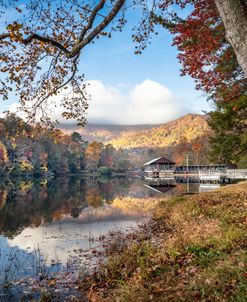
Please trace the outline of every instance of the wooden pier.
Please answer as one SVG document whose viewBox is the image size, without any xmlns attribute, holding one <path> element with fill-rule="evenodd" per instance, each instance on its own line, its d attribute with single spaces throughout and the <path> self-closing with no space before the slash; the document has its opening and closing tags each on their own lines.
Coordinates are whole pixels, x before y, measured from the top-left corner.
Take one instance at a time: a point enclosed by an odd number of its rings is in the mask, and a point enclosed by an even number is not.
<svg viewBox="0 0 247 302">
<path fill-rule="evenodd" d="M 180 183 L 188 182 L 193 183 L 212 183 L 210 184 L 219 183 L 230 183 L 234 181 L 247 179 L 247 169 L 228 169 L 224 171 L 206 170 L 199 170 L 198 173 L 188 174 L 179 174 L 168 172 L 170 173 L 161 173 L 158 177 L 146 176 L 145 175 L 145 179 L 149 181 L 153 181 L 157 183 L 162 183 L 162 181 L 166 182 L 169 181 L 171 182 L 173 180 Z"/>
<path fill-rule="evenodd" d="M 247 169 L 227 169 L 225 175 L 226 178 L 235 179 L 247 179 Z"/>
<path fill-rule="evenodd" d="M 211 171 L 213 170 L 203 171 L 199 170 L 198 176 L 201 183 L 202 182 L 219 182 L 228 183 L 232 181 L 230 180 L 242 180 L 247 179 L 247 169 L 227 169 L 224 171 Z"/>
<path fill-rule="evenodd" d="M 144 175 L 147 180 L 156 180 L 156 182 L 162 180 L 174 179 L 179 182 L 183 182 L 185 180 L 190 182 L 209 183 L 229 183 L 235 180 L 243 180 L 247 179 L 247 169 L 228 169 L 225 165 L 221 164 L 199 165 L 188 165 L 188 157 L 186 166 L 176 166 L 176 164 L 168 159 L 164 157 L 160 157 L 152 160 L 148 162 L 143 166 L 145 166 Z"/>
</svg>

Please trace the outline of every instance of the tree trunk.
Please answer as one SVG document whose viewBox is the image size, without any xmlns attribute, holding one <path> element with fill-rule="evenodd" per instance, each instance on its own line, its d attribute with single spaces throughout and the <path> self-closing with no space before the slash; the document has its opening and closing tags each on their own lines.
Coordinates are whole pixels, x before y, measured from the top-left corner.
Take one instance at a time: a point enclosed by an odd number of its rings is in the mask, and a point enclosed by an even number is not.
<svg viewBox="0 0 247 302">
<path fill-rule="evenodd" d="M 214 0 L 226 30 L 226 37 L 232 46 L 234 50 L 239 64 L 242 69 L 247 77 L 247 0 Z"/>
</svg>

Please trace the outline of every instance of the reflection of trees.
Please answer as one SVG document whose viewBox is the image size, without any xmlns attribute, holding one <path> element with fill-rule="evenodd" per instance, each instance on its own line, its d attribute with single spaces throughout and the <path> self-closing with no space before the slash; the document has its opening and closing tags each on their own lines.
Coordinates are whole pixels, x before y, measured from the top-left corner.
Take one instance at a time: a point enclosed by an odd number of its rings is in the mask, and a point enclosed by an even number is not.
<svg viewBox="0 0 247 302">
<path fill-rule="evenodd" d="M 81 209 L 78 207 L 74 208 L 72 208 L 71 211 L 71 217 L 75 218 L 79 217 L 80 213 L 81 213 Z"/>
<path fill-rule="evenodd" d="M 99 182 L 99 188 L 102 198 L 106 201 L 104 202 L 111 203 L 112 201 L 114 196 L 114 192 L 115 188 L 113 180 L 109 180 L 108 178 L 108 181 L 103 183 L 101 182 Z"/>
<path fill-rule="evenodd" d="M 69 215 L 73 212 L 72 216 L 75 217 L 75 209 L 79 212 L 86 206 L 84 193 L 85 189 L 83 184 L 84 183 L 77 179 L 57 179 L 46 182 L 44 181 L 35 181 L 31 187 L 29 181 L 27 186 L 22 180 L 21 185 L 17 182 L 13 185 L 5 187 L 5 191 L 0 189 L 0 199 L 5 200 L 5 206 L 0 207 L 0 233 L 3 233 L 10 237 L 14 236 L 27 226 L 38 226 L 43 222 L 50 223 L 51 221 L 60 219 L 64 215 Z M 6 191 L 5 195 L 1 193 Z M 0 201 L 1 206 L 4 203 Z"/>
<path fill-rule="evenodd" d="M 6 190 L 2 190 L 1 192 L 0 190 L 0 210 L 3 209 L 6 203 L 7 197 L 7 192 Z"/>
<path fill-rule="evenodd" d="M 102 205 L 104 201 L 110 203 L 118 196 L 127 196 L 131 186 L 133 186 L 132 191 L 134 187 L 131 180 L 125 179 L 107 179 L 102 182 L 97 182 L 96 179 L 89 179 L 83 182 L 80 177 L 72 177 L 68 178 L 61 178 L 50 180 L 36 180 L 32 181 L 16 180 L 8 185 L 4 184 L 0 185 L 0 232 L 10 237 L 20 233 L 23 228 L 30 226 L 38 226 L 44 222 L 49 223 L 55 220 L 59 220 L 65 215 L 69 215 L 75 218 L 79 216 L 83 208 L 87 206 L 97 207 Z M 143 188 L 136 184 L 136 189 L 138 192 Z"/>
<path fill-rule="evenodd" d="M 92 188 L 88 190 L 87 189 L 85 196 L 87 205 L 92 207 L 96 208 L 103 205 L 103 200 L 99 193 L 99 192 L 98 188 Z"/>
<path fill-rule="evenodd" d="M 121 178 L 105 179 L 104 182 L 98 182 L 95 178 L 83 180 L 79 177 L 72 177 L 68 178 L 61 178 L 49 180 L 22 181 L 17 180 L 13 183 L 6 185 L 0 184 L 0 234 L 4 234 L 10 237 L 14 236 L 27 226 L 38 226 L 42 223 L 49 223 L 55 220 L 59 220 L 65 216 L 71 216 L 76 218 L 80 215 L 83 208 L 90 206 L 95 208 L 101 206 L 105 202 L 112 205 L 114 208 L 118 207 L 122 208 L 127 207 L 124 211 L 127 211 L 128 205 L 132 204 L 131 199 L 134 200 L 136 205 L 139 199 L 138 205 L 141 207 L 141 200 L 150 200 L 152 197 L 157 199 L 157 193 L 145 188 L 142 180 L 127 178 Z M 172 192 L 162 196 L 162 197 L 179 192 L 179 187 L 169 191 Z"/>
</svg>

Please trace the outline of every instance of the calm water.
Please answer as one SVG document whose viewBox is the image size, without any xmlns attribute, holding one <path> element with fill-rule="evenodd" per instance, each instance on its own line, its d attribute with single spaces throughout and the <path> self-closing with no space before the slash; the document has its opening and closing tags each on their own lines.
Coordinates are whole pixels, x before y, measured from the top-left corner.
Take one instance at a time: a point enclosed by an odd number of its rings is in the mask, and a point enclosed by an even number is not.
<svg viewBox="0 0 247 302">
<path fill-rule="evenodd" d="M 27 297 L 22 301 L 29 301 L 29 293 L 34 292 L 45 277 L 49 277 L 61 275 L 64 282 L 71 280 L 71 274 L 78 277 L 78 272 L 94 264 L 94 253 L 102 248 L 101 239 L 108 233 L 112 231 L 126 231 L 137 227 L 139 223 L 143 222 L 159 199 L 164 199 L 185 192 L 197 192 L 201 190 L 208 190 L 212 188 L 199 188 L 199 184 L 178 184 L 172 183 L 159 187 L 148 184 L 143 179 L 122 178 L 107 179 L 103 178 L 95 179 L 84 179 L 77 177 L 48 180 L 23 180 L 7 181 L 0 183 L 0 301 L 19 301 L 19 297 Z"/>
</svg>

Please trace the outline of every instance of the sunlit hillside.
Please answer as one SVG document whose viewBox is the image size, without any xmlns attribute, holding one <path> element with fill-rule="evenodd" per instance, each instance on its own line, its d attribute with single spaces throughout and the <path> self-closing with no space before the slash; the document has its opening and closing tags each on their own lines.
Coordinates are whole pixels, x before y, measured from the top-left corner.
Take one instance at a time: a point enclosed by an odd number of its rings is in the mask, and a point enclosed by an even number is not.
<svg viewBox="0 0 247 302">
<path fill-rule="evenodd" d="M 78 126 L 74 124 L 62 124 L 61 123 L 60 128 L 64 133 L 69 135 L 75 131 L 79 133 L 85 141 L 96 141 L 107 142 L 111 140 L 116 139 L 126 133 L 138 132 L 142 130 L 149 129 L 154 127 L 154 125 L 96 125 L 88 123 L 85 127 Z"/>
<path fill-rule="evenodd" d="M 118 138 L 111 140 L 110 142 L 114 147 L 121 148 L 152 147 L 161 147 L 174 146 L 179 144 L 185 141 L 190 142 L 196 139 L 206 135 L 210 133 L 209 125 L 208 127 L 206 117 L 202 115 L 196 115 L 190 114 L 178 119 L 163 125 L 149 129 L 124 133 Z"/>
<path fill-rule="evenodd" d="M 186 141 L 187 142 L 191 142 L 201 137 L 207 136 L 210 132 L 209 126 L 207 125 L 206 116 L 197 114 L 189 114 L 163 125 L 137 125 L 133 126 L 115 125 L 95 125 L 87 124 L 84 128 L 73 125 L 61 125 L 61 129 L 67 134 L 70 134 L 74 131 L 79 132 L 84 140 L 90 141 L 94 141 L 94 140 L 112 144 L 114 147 L 126 149 L 144 147 L 163 147 L 174 146 Z"/>
</svg>

